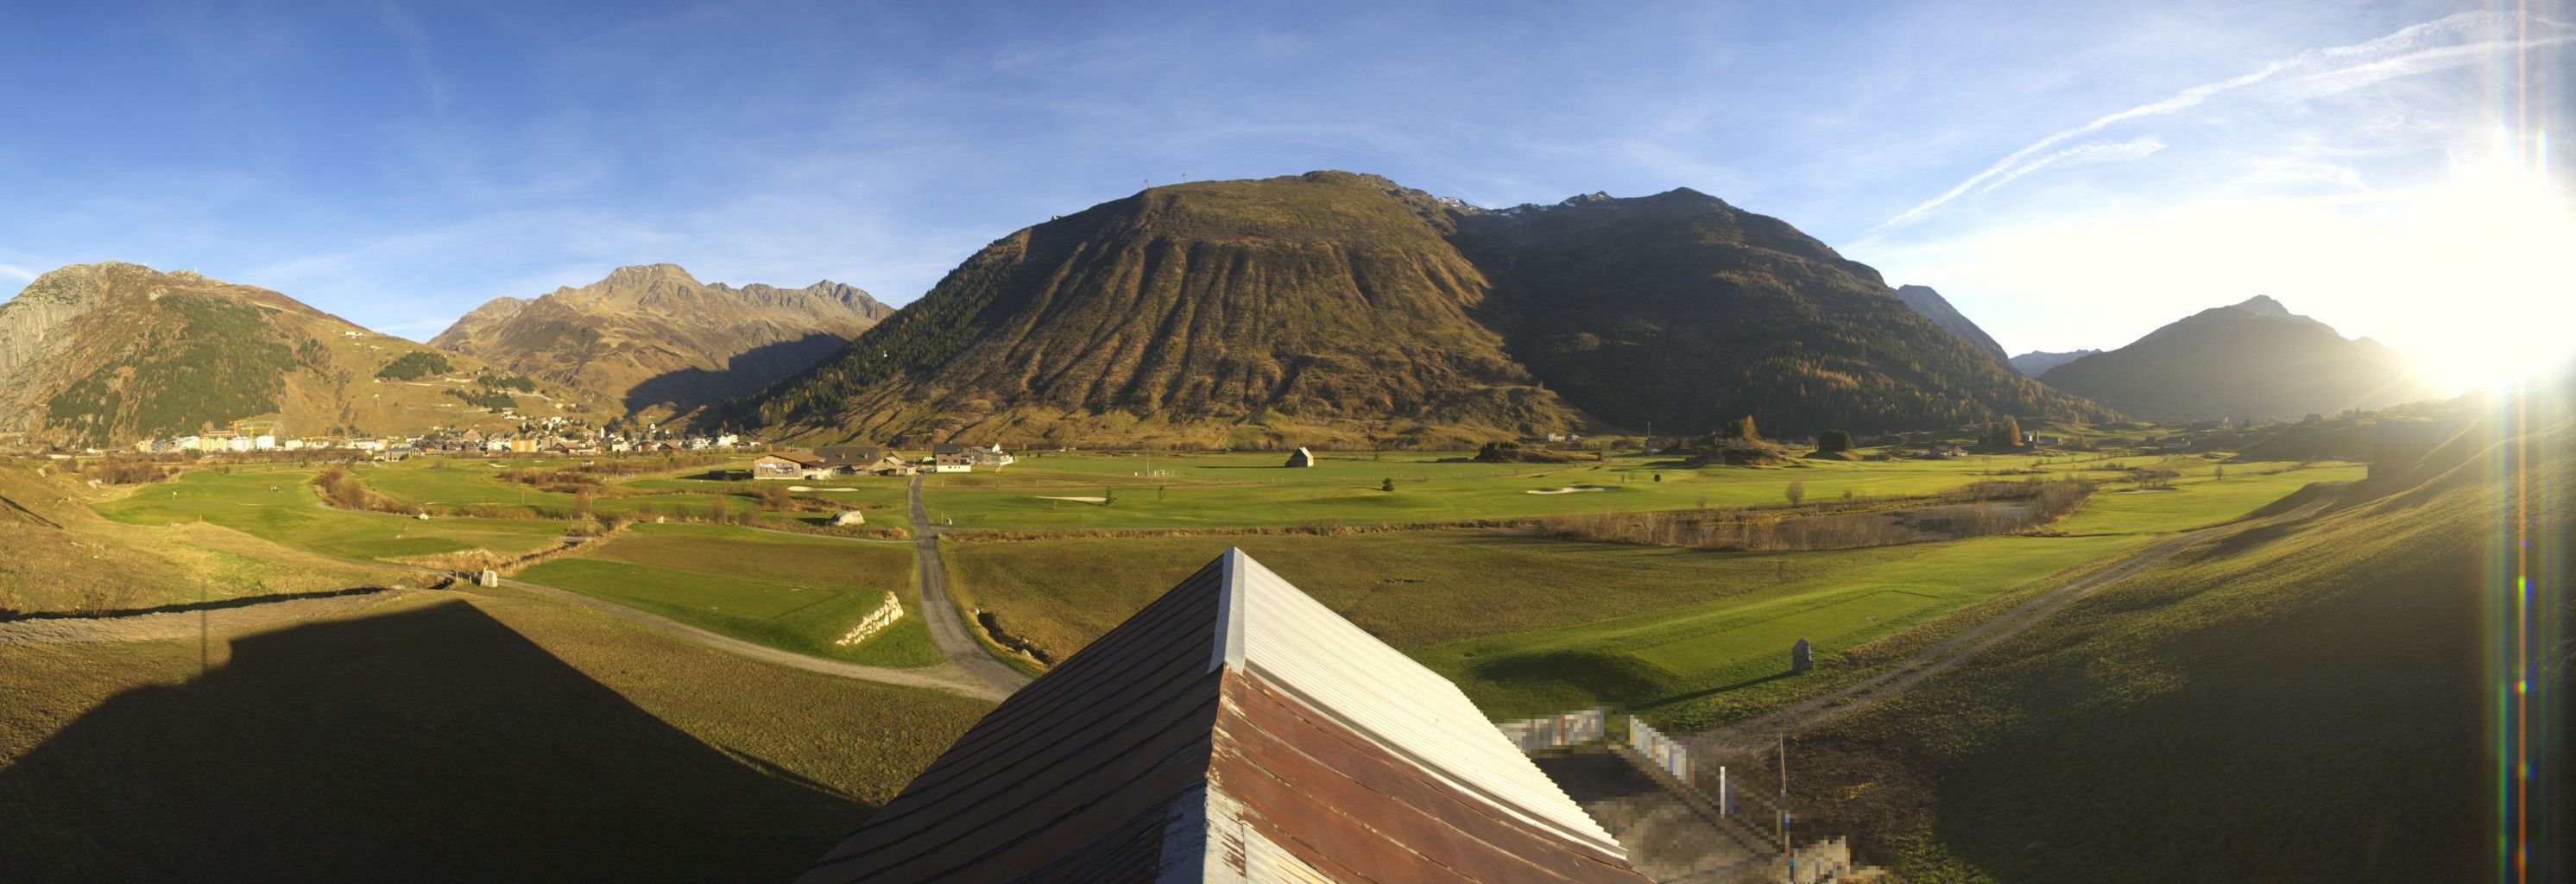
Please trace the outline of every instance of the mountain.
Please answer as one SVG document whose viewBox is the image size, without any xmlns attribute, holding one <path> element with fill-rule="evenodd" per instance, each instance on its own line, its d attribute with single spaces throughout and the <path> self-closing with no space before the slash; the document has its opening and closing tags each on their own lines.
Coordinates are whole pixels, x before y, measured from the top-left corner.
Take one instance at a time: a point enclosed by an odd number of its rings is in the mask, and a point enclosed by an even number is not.
<svg viewBox="0 0 2576 884">
<path fill-rule="evenodd" d="M 517 422 L 464 402 L 479 374 L 500 374 L 477 359 L 444 356 L 422 345 L 372 332 L 270 290 L 130 264 L 106 263 L 63 267 L 40 276 L 0 309 L 0 432 L 74 444 L 119 445 L 145 437 L 192 434 L 246 419 L 277 420 L 283 434 L 417 433 L 435 426 L 509 425 Z M 508 393 L 514 406 L 531 415 L 613 415 L 615 405 L 550 383 Z"/>
<path fill-rule="evenodd" d="M 2332 414 L 2348 408 L 2370 408 L 2437 397 L 2439 392 L 2424 381 L 2409 359 L 2369 339 L 2345 339 L 2327 324 L 2292 312 L 2265 295 L 2238 304 L 2206 310 L 2161 328 L 2123 348 L 2078 359 L 2047 371 L 2040 380 L 2051 387 L 2097 401 L 2150 421 L 2242 417 L 2295 419 L 2310 413 Z"/>
<path fill-rule="evenodd" d="M 2058 352 L 2034 351 L 2010 357 L 2009 362 L 2014 368 L 2027 376 L 2037 377 L 2056 367 L 2084 357 L 2104 352 L 2097 349 L 2079 349 L 2074 351 Z"/>
<path fill-rule="evenodd" d="M 565 287 L 531 300 L 502 297 L 479 306 L 429 342 L 436 347 L 481 358 L 533 377 L 582 387 L 622 401 L 628 411 L 660 418 L 751 393 L 837 353 L 853 337 L 895 311 L 858 288 L 826 280 L 797 290 L 752 283 L 741 288 L 700 282 L 677 265 L 619 267 L 601 281 L 576 289 Z"/>
<path fill-rule="evenodd" d="M 1998 359 L 2009 361 L 2007 352 L 1972 321 L 1958 311 L 1932 287 L 1908 284 L 1896 288 L 1896 294 L 1900 301 L 1944 329 L 1949 331 Z"/>
<path fill-rule="evenodd" d="M 2103 418 L 2108 411 L 2035 384 L 1904 306 L 1870 268 L 1848 261 L 1787 225 L 1688 190 L 1625 200 L 1594 194 L 1557 204 L 1490 211 L 1427 195 L 1374 176 L 1322 171 L 1302 176 L 1157 187 L 1010 234 L 966 260 L 919 301 L 856 339 L 844 353 L 745 402 L 740 417 L 802 436 L 906 441 L 964 439 L 1019 443 L 1231 445 L 1367 443 L 1442 446 L 1544 430 L 1611 427 L 1690 432 L 1750 413 L 1773 433 L 1951 424 L 2007 413 L 2028 417 Z"/>
</svg>

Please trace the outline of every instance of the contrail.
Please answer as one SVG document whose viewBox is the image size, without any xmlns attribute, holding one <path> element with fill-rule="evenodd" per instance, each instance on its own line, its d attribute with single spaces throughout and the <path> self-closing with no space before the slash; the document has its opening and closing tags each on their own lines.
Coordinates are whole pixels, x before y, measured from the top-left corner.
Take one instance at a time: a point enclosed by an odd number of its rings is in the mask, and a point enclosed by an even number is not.
<svg viewBox="0 0 2576 884">
<path fill-rule="evenodd" d="M 1860 239 L 1866 242 L 1887 229 L 1910 223 L 1963 195 L 1989 189 L 2095 145 L 2032 159 L 2059 145 L 2129 120 L 2176 113 L 2198 105 L 2211 98 L 2271 80 L 2286 71 L 2323 62 L 2367 57 L 2372 60 L 2326 70 L 2306 79 L 2326 83 L 2339 74 L 2358 72 L 2375 80 L 2433 69 L 2412 64 L 2421 61 L 2436 61 L 2445 66 L 2473 61 L 2472 47 L 2454 46 L 2423 48 L 2437 39 L 2455 39 L 2485 33 L 2499 21 L 2496 13 L 2468 12 L 2410 26 L 2362 43 L 2305 51 L 2287 59 L 2272 62 L 2253 72 L 2184 89 L 2167 98 L 2112 113 L 2047 136 L 2015 152 L 1938 195 L 1863 232 Z M 2135 151 L 2136 141 L 2125 145 L 2103 145 L 2107 148 L 2130 147 L 2137 157 L 2154 151 Z M 2534 42 L 2565 42 L 2566 37 Z"/>
</svg>

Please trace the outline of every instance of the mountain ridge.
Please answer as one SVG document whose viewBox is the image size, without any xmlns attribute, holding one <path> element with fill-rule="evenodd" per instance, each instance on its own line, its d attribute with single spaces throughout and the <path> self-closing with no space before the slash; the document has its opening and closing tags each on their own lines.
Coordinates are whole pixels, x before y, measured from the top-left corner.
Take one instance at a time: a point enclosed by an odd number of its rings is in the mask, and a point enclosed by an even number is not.
<svg viewBox="0 0 2576 884">
<path fill-rule="evenodd" d="M 2347 339 L 2323 322 L 2291 312 L 2276 300 L 2260 295 L 2245 302 L 2203 310 L 2157 329 L 2121 348 L 2080 358 L 2046 370 L 2040 381 L 2152 421 L 2244 417 L 2294 419 L 2310 413 L 2329 414 L 2353 408 L 2367 409 L 2438 397 L 2410 359 L 2367 338 Z"/>
<path fill-rule="evenodd" d="M 1329 171 L 1248 181 L 1200 182 L 1149 189 L 1009 234 L 970 257 L 923 297 L 831 359 L 730 408 L 733 417 L 804 437 L 942 441 L 959 437 L 1025 444 L 1166 444 L 1224 446 L 1349 443 L 1448 446 L 1534 432 L 1610 427 L 1711 428 L 1747 413 L 1788 432 L 1976 421 L 2004 413 L 2053 418 L 2106 417 L 2110 412 L 2034 384 L 1902 304 L 1875 272 L 1781 222 L 1686 188 L 1630 199 L 1590 193 L 1550 206 L 1484 210 L 1368 175 Z"/>
<path fill-rule="evenodd" d="M 120 262 L 65 266 L 41 275 L 0 308 L 0 430 L 89 445 L 119 445 L 150 436 L 192 434 L 247 419 L 280 420 L 291 433 L 420 432 L 435 426 L 502 426 L 516 421 L 467 404 L 453 392 L 468 392 L 476 374 L 500 374 L 478 359 L 461 359 L 424 374 L 391 378 L 378 374 L 397 359 L 432 351 L 424 345 L 377 333 L 271 290 Z M 607 417 L 612 406 L 556 384 L 517 393 L 529 399 L 528 412 Z"/>
<path fill-rule="evenodd" d="M 758 283 L 741 286 L 701 282 L 683 268 L 668 263 L 618 267 L 596 282 L 579 287 L 565 286 L 534 298 L 499 297 L 468 312 L 428 343 L 441 349 L 484 358 L 531 376 L 578 386 L 619 399 L 629 412 L 649 417 L 679 416 L 761 388 L 835 352 L 849 339 L 894 311 L 857 287 L 826 280 L 796 290 Z"/>
<path fill-rule="evenodd" d="M 2002 346 L 1931 287 L 1913 284 L 1898 286 L 1895 294 L 1903 303 L 1992 356 L 2009 364 L 2011 358 Z"/>
</svg>

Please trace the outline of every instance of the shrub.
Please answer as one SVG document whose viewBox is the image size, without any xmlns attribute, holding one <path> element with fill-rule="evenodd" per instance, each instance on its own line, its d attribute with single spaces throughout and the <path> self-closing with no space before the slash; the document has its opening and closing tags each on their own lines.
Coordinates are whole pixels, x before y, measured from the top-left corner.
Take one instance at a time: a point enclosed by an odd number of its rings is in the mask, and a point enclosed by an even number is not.
<svg viewBox="0 0 2576 884">
<path fill-rule="evenodd" d="M 433 375 L 443 374 L 451 370 L 452 366 L 444 356 L 434 351 L 423 350 L 406 353 L 390 362 L 376 373 L 376 377 L 400 380 L 412 380 Z"/>
</svg>

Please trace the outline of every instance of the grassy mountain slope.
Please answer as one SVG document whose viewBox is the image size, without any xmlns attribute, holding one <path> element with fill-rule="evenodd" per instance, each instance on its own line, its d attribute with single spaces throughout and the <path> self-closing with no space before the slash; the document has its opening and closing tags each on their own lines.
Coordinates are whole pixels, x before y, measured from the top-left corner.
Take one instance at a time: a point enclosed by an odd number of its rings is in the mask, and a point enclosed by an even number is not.
<svg viewBox="0 0 2576 884">
<path fill-rule="evenodd" d="M 2041 382 L 2150 420 L 2256 417 L 2295 419 L 2309 413 L 2332 414 L 2348 408 L 2370 408 L 2431 398 L 2439 393 L 2421 380 L 2409 359 L 2368 339 L 2347 340 L 2321 322 L 2292 314 L 2268 297 L 2259 296 L 2241 304 L 2207 310 L 2163 327 L 2126 347 L 2078 359 L 2045 371 Z"/>
<path fill-rule="evenodd" d="M 1697 430 L 1749 413 L 1769 432 L 1805 433 L 1835 426 L 1862 431 L 1970 423 L 2005 414 L 2031 419 L 2106 420 L 2108 410 L 2040 386 L 1897 300 L 1873 268 L 1850 261 L 1780 220 L 1751 213 L 1685 188 L 1662 194 L 1632 199 L 1578 198 L 1553 207 L 1458 213 L 1457 242 L 1494 283 L 1487 319 L 1507 332 L 1512 354 L 1568 400 L 1616 426 Z"/>
<path fill-rule="evenodd" d="M 1353 443 L 1452 445 L 1534 431 L 1609 426 L 1695 431 L 1750 413 L 1773 430 L 1870 429 L 1970 422 L 2008 413 L 2030 418 L 2099 419 L 2109 412 L 2037 385 L 1901 304 L 1875 273 L 1781 223 L 1685 190 L 1639 199 L 1579 198 L 1562 205 L 1491 212 L 1429 197 L 1373 176 L 1317 171 L 1303 176 L 1158 187 L 1012 234 L 967 261 L 918 302 L 856 340 L 840 357 L 768 390 L 740 416 L 814 437 L 1112 445 L 1149 442 L 1219 445 Z"/>
<path fill-rule="evenodd" d="M 492 367 L 466 356 L 427 361 L 425 346 L 368 331 L 270 290 L 123 263 L 68 266 L 41 276 L 0 310 L 0 339 L 11 343 L 0 359 L 0 428 L 40 439 L 87 445 L 121 445 L 139 438 L 191 434 L 245 419 L 276 419 L 285 435 L 317 435 L 336 432 L 407 433 L 435 427 L 514 424 L 447 393 L 470 388 L 475 375 Z M 524 414 L 615 414 L 608 401 L 543 383 L 536 390 L 515 393 Z M 380 378 L 379 371 L 405 357 L 446 368 L 411 378 Z"/>
<path fill-rule="evenodd" d="M 2566 617 L 2576 594 L 2565 556 L 2576 536 L 2576 432 L 2560 390 L 2532 401 L 2522 436 L 2505 408 L 2491 430 L 2465 432 L 2409 474 L 2354 484 L 2326 513 L 2197 549 L 2073 607 L 2056 619 L 1873 711 L 1790 746 L 1802 797 L 1883 850 L 1899 854 L 1911 879 L 1933 881 L 2464 881 L 2496 878 L 2497 676 L 2510 648 L 2514 514 L 2528 517 L 2534 610 L 2544 620 L 2543 669 L 2529 691 L 2537 734 L 2568 733 Z M 2532 834 L 2566 831 L 2569 779 L 2564 755 L 2541 754 Z M 2563 853 L 2528 880 L 2565 880 Z"/>
<path fill-rule="evenodd" d="M 599 282 L 577 289 L 567 287 L 534 299 L 500 298 L 476 308 L 429 342 L 436 347 L 485 359 L 518 373 L 588 389 L 621 401 L 630 412 L 658 418 L 754 392 L 837 353 L 848 340 L 894 311 L 856 287 L 825 281 L 802 289 L 701 283 L 676 265 L 621 267 Z"/>
<path fill-rule="evenodd" d="M 1383 180 L 1337 172 L 1253 182 L 1212 182 L 1157 188 L 1015 233 L 981 250 L 914 304 L 855 340 L 841 356 L 777 388 L 757 407 L 759 420 L 831 435 L 910 441 L 953 438 L 1020 442 L 1257 444 L 1265 439 L 1446 442 L 1585 425 L 1585 417 L 1542 389 L 1504 353 L 1501 337 L 1470 318 L 1487 288 L 1481 274 L 1444 241 L 1441 230 Z"/>
</svg>

